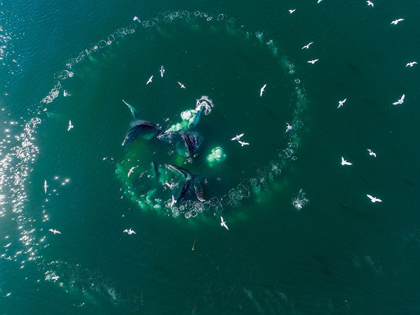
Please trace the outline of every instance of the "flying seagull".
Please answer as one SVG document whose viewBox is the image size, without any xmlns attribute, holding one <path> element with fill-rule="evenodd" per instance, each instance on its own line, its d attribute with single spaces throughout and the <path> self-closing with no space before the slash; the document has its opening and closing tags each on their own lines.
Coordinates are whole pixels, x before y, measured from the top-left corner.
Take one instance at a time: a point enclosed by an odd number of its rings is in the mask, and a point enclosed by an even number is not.
<svg viewBox="0 0 420 315">
<path fill-rule="evenodd" d="M 378 202 L 382 202 L 382 200 L 372 196 L 368 194 L 367 193 L 367 197 L 372 201 L 372 203 Z"/>
<path fill-rule="evenodd" d="M 263 84 L 265 85 L 260 89 L 260 96 L 261 98 L 265 90 L 265 88 L 267 84 Z"/>
<path fill-rule="evenodd" d="M 320 59 L 315 59 L 313 60 L 307 61 L 307 63 L 314 64 Z"/>
<path fill-rule="evenodd" d="M 129 177 L 133 172 L 135 168 L 136 167 L 131 167 L 128 173 L 127 177 Z"/>
<path fill-rule="evenodd" d="M 177 81 L 178 85 L 179 84 L 182 89 L 185 89 L 186 88 L 181 82 Z"/>
<path fill-rule="evenodd" d="M 47 193 L 47 189 L 49 186 L 48 187 L 47 182 L 45 179 L 44 184 L 44 189 L 45 195 Z"/>
<path fill-rule="evenodd" d="M 412 67 L 418 63 L 414 61 L 412 62 L 407 63 L 406 67 Z"/>
<path fill-rule="evenodd" d="M 164 72 L 165 74 L 165 70 L 162 64 L 160 71 L 161 77 L 163 77 Z"/>
<path fill-rule="evenodd" d="M 368 0 L 367 2 L 368 6 L 370 6 L 374 7 L 374 3 Z"/>
<path fill-rule="evenodd" d="M 302 47 L 302 49 L 309 49 L 310 45 L 314 44 L 312 43 L 314 42 L 310 42 L 310 43 Z"/>
<path fill-rule="evenodd" d="M 396 102 L 393 103 L 393 105 L 399 105 L 404 103 L 404 101 L 405 95 L 403 94 L 401 98 Z"/>
<path fill-rule="evenodd" d="M 249 143 L 240 141 L 239 139 L 238 142 L 242 145 L 240 146 L 244 146 L 249 145 Z"/>
<path fill-rule="evenodd" d="M 285 133 L 286 131 L 286 133 L 292 129 L 293 128 L 290 124 L 286 122 L 287 126 Z"/>
<path fill-rule="evenodd" d="M 351 165 L 353 164 L 349 162 L 344 159 L 344 157 L 341 157 L 341 161 L 342 159 L 341 164 L 342 165 Z"/>
<path fill-rule="evenodd" d="M 324 0 L 318 0 L 317 3 L 318 4 Z"/>
<path fill-rule="evenodd" d="M 344 100 L 340 101 L 339 100 L 339 104 L 337 108 L 339 108 L 343 106 L 347 99 L 345 98 Z"/>
<path fill-rule="evenodd" d="M 61 232 L 55 229 L 50 229 L 48 230 L 54 234 L 61 234 Z"/>
<path fill-rule="evenodd" d="M 129 235 L 134 234 L 136 234 L 135 230 L 134 232 L 130 227 L 130 229 L 126 229 L 122 232 L 124 233 L 128 233 Z"/>
<path fill-rule="evenodd" d="M 405 19 L 400 19 L 402 18 L 395 20 L 390 23 L 395 25 L 399 24 L 398 23 L 404 20 Z"/>
<path fill-rule="evenodd" d="M 153 74 L 148 80 L 146 84 L 147 85 L 152 82 L 153 76 Z"/>
<path fill-rule="evenodd" d="M 245 133 L 241 133 L 243 134 L 237 135 L 233 138 L 230 140 L 235 141 L 239 141 L 244 134 Z"/>
<path fill-rule="evenodd" d="M 290 9 L 292 10 L 289 10 L 290 15 L 291 14 L 297 10 L 295 9 Z"/>
<path fill-rule="evenodd" d="M 64 97 L 71 96 L 71 94 L 67 93 L 64 89 L 63 93 Z"/>
<path fill-rule="evenodd" d="M 71 122 L 71 120 L 69 120 L 68 130 L 66 131 L 69 131 L 74 127 Z"/>
<path fill-rule="evenodd" d="M 372 149 L 367 149 L 369 153 L 369 155 L 376 157 L 376 153 L 371 150 Z"/>
<path fill-rule="evenodd" d="M 135 21 L 139 21 L 137 22 L 141 23 L 141 21 L 136 15 L 133 19 Z"/>
<path fill-rule="evenodd" d="M 221 226 L 225 227 L 228 231 L 229 230 L 228 226 L 227 226 L 225 221 L 224 221 L 223 217 L 219 217 L 221 218 Z"/>
</svg>

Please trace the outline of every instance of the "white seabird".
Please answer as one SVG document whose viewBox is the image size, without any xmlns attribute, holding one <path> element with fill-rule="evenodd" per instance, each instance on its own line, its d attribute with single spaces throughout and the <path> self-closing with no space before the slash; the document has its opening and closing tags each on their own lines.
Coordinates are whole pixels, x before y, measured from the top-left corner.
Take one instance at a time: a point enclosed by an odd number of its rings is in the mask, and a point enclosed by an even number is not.
<svg viewBox="0 0 420 315">
<path fill-rule="evenodd" d="M 260 89 L 260 96 L 261 98 L 265 90 L 265 88 L 267 84 L 263 84 L 265 85 Z"/>
<path fill-rule="evenodd" d="M 367 197 L 372 201 L 372 203 L 378 202 L 382 202 L 382 200 L 372 196 L 368 194 L 367 193 Z"/>
<path fill-rule="evenodd" d="M 374 7 L 374 3 L 368 0 L 367 3 L 368 6 L 370 6 Z"/>
<path fill-rule="evenodd" d="M 129 177 L 133 172 L 135 168 L 136 167 L 131 167 L 128 173 L 127 177 Z"/>
<path fill-rule="evenodd" d="M 125 233 L 126 233 L 130 235 L 132 234 L 136 234 L 135 230 L 134 232 L 130 227 L 130 229 L 126 229 L 122 232 Z"/>
<path fill-rule="evenodd" d="M 137 22 L 141 23 L 141 20 L 136 16 L 134 16 L 133 20 L 135 21 L 139 21 Z"/>
<path fill-rule="evenodd" d="M 396 102 L 393 103 L 393 105 L 399 105 L 404 103 L 405 94 L 403 94 L 401 98 Z"/>
<path fill-rule="evenodd" d="M 48 187 L 47 182 L 45 179 L 44 184 L 44 189 L 45 195 L 47 193 L 47 189 L 49 186 Z"/>
<path fill-rule="evenodd" d="M 414 61 L 412 62 L 407 63 L 406 67 L 412 67 L 418 63 Z"/>
<path fill-rule="evenodd" d="M 164 72 L 165 74 L 165 70 L 162 64 L 160 71 L 161 77 L 163 77 Z"/>
<path fill-rule="evenodd" d="M 66 131 L 69 131 L 74 127 L 71 122 L 71 120 L 69 120 L 68 130 Z"/>
<path fill-rule="evenodd" d="M 314 44 L 312 43 L 314 42 L 310 42 L 310 43 L 302 47 L 302 49 L 309 49 L 310 45 Z"/>
<path fill-rule="evenodd" d="M 292 129 L 293 128 L 290 124 L 286 122 L 287 126 L 285 133 L 286 131 L 286 133 Z"/>
<path fill-rule="evenodd" d="M 341 157 L 341 161 L 342 159 L 341 164 L 342 165 L 351 165 L 353 164 L 349 162 L 344 159 L 344 157 Z"/>
<path fill-rule="evenodd" d="M 376 153 L 371 150 L 372 149 L 367 149 L 369 153 L 369 155 L 376 157 Z"/>
<path fill-rule="evenodd" d="M 153 76 L 153 74 L 148 80 L 146 84 L 147 85 L 152 82 Z"/>
<path fill-rule="evenodd" d="M 324 0 L 318 0 L 317 3 L 318 4 Z"/>
<path fill-rule="evenodd" d="M 320 59 L 315 59 L 313 60 L 307 61 L 307 63 L 314 64 Z"/>
<path fill-rule="evenodd" d="M 396 25 L 400 22 L 405 20 L 404 19 L 400 19 L 402 18 L 395 20 L 390 23 Z"/>
<path fill-rule="evenodd" d="M 228 231 L 229 230 L 228 226 L 227 226 L 225 221 L 224 220 L 222 216 L 220 217 L 221 219 L 221 226 L 225 227 Z"/>
<path fill-rule="evenodd" d="M 291 14 L 297 10 L 295 9 L 290 9 L 292 10 L 289 10 L 290 15 Z"/>
<path fill-rule="evenodd" d="M 237 135 L 233 138 L 230 140 L 235 141 L 239 141 L 244 134 L 245 133 L 241 133 L 243 134 Z"/>
<path fill-rule="evenodd" d="M 61 234 L 61 232 L 55 229 L 50 229 L 48 230 L 54 234 Z"/>
<path fill-rule="evenodd" d="M 63 91 L 63 95 L 64 97 L 71 96 L 71 94 L 67 93 L 64 89 Z"/>
<path fill-rule="evenodd" d="M 177 82 L 180 86 L 182 89 L 186 89 L 185 84 L 184 86 L 181 82 L 177 81 Z"/>
<path fill-rule="evenodd" d="M 244 146 L 249 145 L 249 143 L 240 141 L 239 139 L 238 142 L 242 145 L 240 146 Z"/>
<path fill-rule="evenodd" d="M 337 108 L 339 108 L 343 106 L 347 99 L 345 98 L 344 100 L 340 101 L 339 100 L 339 104 Z"/>
</svg>

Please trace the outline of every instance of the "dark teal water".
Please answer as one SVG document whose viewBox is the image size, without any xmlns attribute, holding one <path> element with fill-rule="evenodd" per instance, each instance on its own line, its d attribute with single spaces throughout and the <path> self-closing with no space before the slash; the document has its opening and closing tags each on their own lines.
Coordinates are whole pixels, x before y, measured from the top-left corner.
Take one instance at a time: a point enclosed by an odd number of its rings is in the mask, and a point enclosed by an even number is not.
<svg viewBox="0 0 420 315">
<path fill-rule="evenodd" d="M 407 62 L 420 61 L 419 2 L 376 1 L 373 9 L 363 1 L 349 4 L 325 0 L 319 4 L 314 1 L 252 1 L 245 4 L 238 1 L 140 3 L 136 1 L 97 3 L 81 1 L 75 3 L 6 1 L 0 3 L 0 75 L 2 119 L 0 169 L 1 196 L 0 223 L 0 314 L 133 314 L 419 314 L 420 215 L 418 210 L 419 104 L 420 65 L 407 69 Z M 122 99 L 134 106 L 142 117 L 166 127 L 180 121 L 179 113 L 195 107 L 196 100 L 205 94 L 215 103 L 209 115 L 203 115 L 197 128 L 204 138 L 200 154 L 191 161 L 180 158 L 161 142 L 138 140 L 132 147 L 122 149 L 121 142 L 132 118 Z M 205 203 L 195 202 L 168 207 L 165 193 L 159 192 L 147 199 L 139 195 L 142 188 L 153 189 L 140 176 L 152 162 L 176 164 L 206 177 Z M 205 158 L 215 146 L 223 147 L 227 160 L 210 167 Z M 229 139 L 242 131 L 249 146 L 242 147 Z M 370 203 L 366 193 L 382 199 L 383 203 Z M 220 226 L 220 214 L 227 220 L 229 231 Z M 406 97 L 403 105 L 391 105 L 405 93 Z M 350 166 L 341 166 L 341 156 L 354 163 Z M 398 18 L 406 19 L 395 27 L 389 23 Z M 158 74 L 161 64 L 167 69 L 163 78 Z M 338 101 L 346 98 L 346 104 L 337 110 Z M 258 92 L 265 83 L 267 87 L 262 98 Z M 286 134 L 286 121 L 295 127 Z M 368 147 L 377 153 L 377 158 L 368 155 Z M 300 49 L 312 40 L 314 44 L 307 50 Z M 135 172 L 127 179 L 128 170 L 135 165 Z M 44 179 L 49 183 L 47 195 L 43 189 Z M 53 235 L 48 229 L 61 230 L 61 235 Z M 151 85 L 144 84 L 151 75 L 155 75 Z M 122 233 L 131 227 L 137 235 Z M 177 80 L 187 85 L 185 90 L 179 88 Z M 66 131 L 70 119 L 75 128 Z M 307 60 L 320 59 L 312 66 Z M 135 15 L 144 23 L 132 21 Z M 63 97 L 64 89 L 72 96 Z"/>
</svg>

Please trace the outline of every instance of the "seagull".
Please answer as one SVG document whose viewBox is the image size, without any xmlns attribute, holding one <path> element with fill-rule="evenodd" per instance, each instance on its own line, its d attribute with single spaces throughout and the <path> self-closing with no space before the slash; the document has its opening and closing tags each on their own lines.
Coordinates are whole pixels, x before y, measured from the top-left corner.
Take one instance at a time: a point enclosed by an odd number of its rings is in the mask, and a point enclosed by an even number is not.
<svg viewBox="0 0 420 315">
<path fill-rule="evenodd" d="M 177 82 L 180 86 L 182 89 L 186 89 L 186 88 L 181 82 L 177 81 Z"/>
<path fill-rule="evenodd" d="M 351 165 L 353 164 L 349 162 L 344 159 L 344 157 L 341 157 L 342 161 L 341 160 L 341 165 Z"/>
<path fill-rule="evenodd" d="M 406 67 L 412 67 L 418 63 L 414 61 L 412 62 L 407 63 Z"/>
<path fill-rule="evenodd" d="M 64 89 L 63 93 L 64 97 L 71 96 L 71 94 L 67 93 Z"/>
<path fill-rule="evenodd" d="M 162 64 L 160 71 L 161 77 L 163 77 L 164 72 L 165 74 L 165 70 Z"/>
<path fill-rule="evenodd" d="M 172 200 L 170 205 L 171 209 L 173 206 L 177 201 L 177 199 L 176 201 L 173 195 L 172 196 Z"/>
<path fill-rule="evenodd" d="M 264 85 L 260 90 L 260 96 L 261 98 L 263 94 L 266 86 L 268 84 L 264 84 Z"/>
<path fill-rule="evenodd" d="M 340 101 L 339 100 L 339 104 L 337 108 L 339 108 L 343 106 L 347 99 L 345 98 L 344 100 Z"/>
<path fill-rule="evenodd" d="M 44 184 L 44 189 L 45 195 L 47 193 L 47 189 L 49 186 L 48 187 L 47 182 L 45 179 Z"/>
<path fill-rule="evenodd" d="M 69 120 L 68 131 L 69 131 L 74 127 L 71 122 L 71 120 Z"/>
<path fill-rule="evenodd" d="M 241 133 L 243 134 L 237 135 L 233 138 L 230 140 L 234 141 L 237 140 L 235 141 L 239 141 L 244 134 L 245 133 Z"/>
<path fill-rule="evenodd" d="M 221 226 L 225 227 L 228 231 L 229 230 L 228 226 L 227 226 L 225 221 L 224 221 L 223 217 L 219 217 L 221 218 Z"/>
<path fill-rule="evenodd" d="M 317 2 L 318 4 L 324 0 L 318 0 Z"/>
<path fill-rule="evenodd" d="M 241 145 L 242 146 L 249 145 L 249 143 L 243 142 L 239 140 L 238 141 Z"/>
<path fill-rule="evenodd" d="M 404 103 L 404 101 L 405 95 L 403 94 L 401 98 L 396 102 L 393 103 L 393 105 L 399 105 Z"/>
<path fill-rule="evenodd" d="M 313 60 L 307 61 L 307 63 L 315 64 L 319 59 L 315 59 Z"/>
<path fill-rule="evenodd" d="M 290 15 L 291 14 L 297 10 L 295 9 L 290 9 L 292 10 L 289 10 Z"/>
<path fill-rule="evenodd" d="M 48 230 L 54 234 L 61 234 L 61 232 L 57 230 L 53 229 L 50 229 Z"/>
<path fill-rule="evenodd" d="M 152 82 L 153 76 L 153 74 L 148 80 L 146 84 L 147 85 Z"/>
<path fill-rule="evenodd" d="M 374 7 L 374 3 L 368 0 L 367 2 L 368 6 L 370 6 Z"/>
<path fill-rule="evenodd" d="M 135 168 L 136 167 L 131 167 L 128 173 L 127 177 L 129 177 L 133 172 Z"/>
<path fill-rule="evenodd" d="M 372 149 L 367 149 L 369 153 L 369 155 L 376 157 L 376 153 L 371 150 Z"/>
<path fill-rule="evenodd" d="M 314 44 L 312 43 L 314 42 L 310 42 L 310 43 L 302 47 L 302 49 L 309 49 L 310 45 Z"/>
<path fill-rule="evenodd" d="M 382 200 L 372 196 L 368 194 L 367 193 L 367 197 L 371 199 L 372 203 L 378 202 L 382 202 Z"/>
<path fill-rule="evenodd" d="M 133 19 L 135 21 L 139 21 L 137 22 L 141 23 L 141 21 L 136 15 Z"/>
<path fill-rule="evenodd" d="M 124 233 L 128 233 L 129 235 L 134 234 L 136 234 L 135 230 L 134 232 L 130 227 L 130 229 L 126 229 L 122 232 Z"/>
<path fill-rule="evenodd" d="M 289 131 L 293 128 L 290 124 L 286 122 L 287 126 L 287 128 L 285 132 L 287 133 Z"/>
<path fill-rule="evenodd" d="M 404 20 L 405 19 L 400 19 L 402 18 L 395 20 L 390 23 L 395 25 L 399 24 L 398 23 Z"/>
</svg>

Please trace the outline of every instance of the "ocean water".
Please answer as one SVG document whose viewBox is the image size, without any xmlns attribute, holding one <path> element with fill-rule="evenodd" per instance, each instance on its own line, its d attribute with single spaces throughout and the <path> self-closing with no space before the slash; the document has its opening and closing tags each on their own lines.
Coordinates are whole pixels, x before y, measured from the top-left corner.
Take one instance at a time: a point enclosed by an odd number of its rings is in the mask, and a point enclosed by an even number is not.
<svg viewBox="0 0 420 315">
<path fill-rule="evenodd" d="M 362 1 L 348 3 L 325 0 L 318 4 L 314 1 L 212 1 L 117 2 L 1 1 L 0 6 L 0 104 L 2 119 L 0 155 L 0 314 L 15 314 L 207 314 L 419 314 L 420 213 L 418 207 L 418 158 L 420 65 L 406 67 L 407 62 L 420 61 L 419 1 L 375 1 L 374 9 Z M 180 113 L 194 108 L 203 95 L 213 102 L 195 129 L 203 139 L 198 156 L 192 159 L 180 158 L 171 145 L 158 141 L 140 139 L 126 149 L 120 145 L 133 118 L 123 100 L 135 108 L 140 117 L 167 128 L 181 121 Z M 170 191 L 150 178 L 150 163 L 178 165 L 201 177 L 206 201 L 180 202 L 171 207 Z M 206 156 L 219 145 L 226 155 L 226 160 L 209 166 Z M 249 147 L 229 140 L 241 132 Z M 380 198 L 383 202 L 371 203 L 366 194 Z M 220 215 L 226 220 L 229 230 L 220 226 Z M 341 166 L 342 156 L 354 165 Z M 167 70 L 162 78 L 158 72 L 162 64 Z M 122 231 L 131 228 L 137 233 L 130 236 Z M 404 94 L 404 104 L 392 106 Z M 348 99 L 342 108 L 337 108 L 339 100 Z M 397 25 L 389 24 L 397 18 L 405 19 Z M 367 149 L 372 149 L 378 156 L 369 156 Z M 286 134 L 286 122 L 294 127 Z M 301 48 L 310 42 L 315 42 L 306 50 Z M 306 61 L 320 59 L 313 66 Z M 70 119 L 74 128 L 67 131 Z M 262 98 L 259 90 L 266 84 Z M 54 235 L 49 228 L 62 232 Z"/>
</svg>

